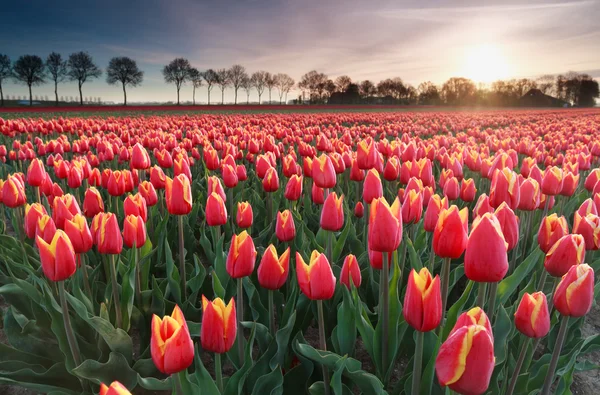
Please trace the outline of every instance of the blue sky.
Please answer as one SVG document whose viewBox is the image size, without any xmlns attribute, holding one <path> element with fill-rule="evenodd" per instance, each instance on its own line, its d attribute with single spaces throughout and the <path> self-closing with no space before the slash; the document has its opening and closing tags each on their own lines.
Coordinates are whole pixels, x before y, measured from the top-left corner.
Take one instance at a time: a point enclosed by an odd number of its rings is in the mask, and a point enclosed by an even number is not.
<svg viewBox="0 0 600 395">
<path fill-rule="evenodd" d="M 199 69 L 228 67 L 235 63 L 243 64 L 250 72 L 262 69 L 273 72 L 286 72 L 298 81 L 305 72 L 315 69 L 333 77 L 347 73 L 355 80 L 370 79 L 374 81 L 397 76 L 414 85 L 426 80 L 441 83 L 451 76 L 463 76 L 486 82 L 497 78 L 528 77 L 571 70 L 586 72 L 600 78 L 600 0 L 551 1 L 483 1 L 349 0 L 219 0 L 209 1 L 187 0 L 108 1 L 23 0 L 4 5 L 0 27 L 0 53 L 7 53 L 13 60 L 24 54 L 37 54 L 45 58 L 50 51 L 58 51 L 64 55 L 81 50 L 88 51 L 102 69 L 112 56 L 131 56 L 145 72 L 144 85 L 128 92 L 129 101 L 163 101 L 175 99 L 175 88 L 163 82 L 161 68 L 174 57 L 185 56 Z M 121 88 L 107 85 L 104 77 L 84 85 L 84 96 L 99 96 L 108 101 L 122 101 Z M 10 83 L 3 90 L 10 95 L 26 95 L 27 87 Z M 59 86 L 59 95 L 77 95 L 76 83 L 64 83 Z M 53 96 L 53 86 L 48 84 L 34 88 L 34 94 Z M 181 100 L 191 100 L 191 86 L 183 86 Z M 195 99 L 206 102 L 206 89 L 201 87 Z M 232 92 L 226 92 L 226 101 L 233 98 Z M 213 89 L 213 100 L 221 96 Z M 250 100 L 257 99 L 254 92 Z"/>
</svg>

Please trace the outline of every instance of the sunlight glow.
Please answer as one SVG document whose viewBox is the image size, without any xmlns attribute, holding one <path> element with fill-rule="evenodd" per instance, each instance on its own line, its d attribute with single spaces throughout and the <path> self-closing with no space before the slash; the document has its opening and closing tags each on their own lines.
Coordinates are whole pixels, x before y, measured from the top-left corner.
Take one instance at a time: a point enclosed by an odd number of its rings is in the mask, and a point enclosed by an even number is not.
<svg viewBox="0 0 600 395">
<path fill-rule="evenodd" d="M 506 58 L 500 49 L 494 45 L 487 44 L 468 48 L 466 52 L 464 68 L 464 76 L 471 79 L 476 82 L 487 83 L 501 79 L 507 79 L 511 74 L 511 70 Z"/>
</svg>

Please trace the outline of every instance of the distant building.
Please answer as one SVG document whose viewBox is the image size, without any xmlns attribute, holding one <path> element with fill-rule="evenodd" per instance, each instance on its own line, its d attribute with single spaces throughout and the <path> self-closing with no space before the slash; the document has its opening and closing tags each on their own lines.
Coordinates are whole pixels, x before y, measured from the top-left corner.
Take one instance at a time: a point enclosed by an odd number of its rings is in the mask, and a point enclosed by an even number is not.
<svg viewBox="0 0 600 395">
<path fill-rule="evenodd" d="M 531 89 L 519 99 L 519 105 L 523 107 L 568 107 L 569 103 L 560 99 L 544 94 L 541 90 L 533 88 L 535 89 Z"/>
</svg>

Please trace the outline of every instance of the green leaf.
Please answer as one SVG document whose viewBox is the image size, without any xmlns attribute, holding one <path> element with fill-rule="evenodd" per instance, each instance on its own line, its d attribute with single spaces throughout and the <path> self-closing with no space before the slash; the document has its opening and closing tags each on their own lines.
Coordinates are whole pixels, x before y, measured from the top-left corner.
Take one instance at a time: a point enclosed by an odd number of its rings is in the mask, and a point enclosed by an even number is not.
<svg viewBox="0 0 600 395">
<path fill-rule="evenodd" d="M 346 286 L 341 286 L 343 297 L 343 301 L 338 305 L 337 318 L 337 325 L 335 329 L 335 336 L 338 346 L 336 350 L 340 355 L 353 355 L 356 341 L 356 323 L 355 312 L 356 310 L 352 302 L 352 298 Z"/>
<path fill-rule="evenodd" d="M 256 382 L 252 391 L 252 395 L 279 395 L 283 394 L 283 375 L 279 366 L 270 373 L 266 375 L 260 377 Z"/>
<path fill-rule="evenodd" d="M 350 218 L 346 217 L 346 224 L 340 235 L 338 237 L 333 249 L 333 260 L 332 264 L 339 261 L 343 251 L 345 244 L 346 246 L 346 241 L 351 228 L 353 227 L 353 223 Z"/>
<path fill-rule="evenodd" d="M 539 263 L 543 253 L 540 249 L 536 248 L 522 263 L 518 264 L 516 269 L 513 274 L 507 277 L 499 283 L 497 291 L 497 299 L 500 304 L 504 304 L 528 275 L 535 267 L 537 263 Z"/>
<path fill-rule="evenodd" d="M 117 380 L 129 389 L 134 388 L 138 380 L 138 374 L 129 365 L 124 356 L 118 353 L 111 352 L 107 362 L 103 363 L 92 360 L 86 360 L 79 366 L 73 370 L 73 374 L 84 379 L 89 380 L 97 384 L 104 383 L 110 383 Z"/>
<path fill-rule="evenodd" d="M 178 305 L 182 305 L 180 282 L 180 278 L 178 270 L 175 266 L 173 259 L 172 253 L 167 239 L 165 238 L 164 246 L 166 263 L 167 277 L 170 292 L 173 297 Z"/>
<path fill-rule="evenodd" d="M 294 311 L 284 327 L 279 329 L 276 334 L 277 352 L 270 361 L 270 365 L 271 369 L 275 369 L 278 366 L 284 366 L 285 360 L 286 355 L 289 347 L 289 340 L 296 321 L 296 312 Z"/>
<path fill-rule="evenodd" d="M 243 364 L 228 380 L 224 391 L 224 395 L 236 395 L 245 393 L 244 390 L 245 381 L 251 368 L 253 363 L 252 358 L 252 351 L 254 342 L 255 334 L 255 328 L 253 328 L 249 339 L 246 345 Z"/>
<path fill-rule="evenodd" d="M 447 314 L 443 332 L 442 341 L 447 338 L 448 335 L 452 329 L 455 324 L 458 317 L 469 297 L 474 283 L 473 281 L 469 281 L 468 284 L 460 298 L 450 307 Z"/>
<path fill-rule="evenodd" d="M 200 358 L 200 355 L 197 344 L 195 347 L 195 379 L 196 383 L 201 389 L 203 395 L 221 395 L 217 387 L 217 386 L 208 372 L 204 366 Z"/>
</svg>

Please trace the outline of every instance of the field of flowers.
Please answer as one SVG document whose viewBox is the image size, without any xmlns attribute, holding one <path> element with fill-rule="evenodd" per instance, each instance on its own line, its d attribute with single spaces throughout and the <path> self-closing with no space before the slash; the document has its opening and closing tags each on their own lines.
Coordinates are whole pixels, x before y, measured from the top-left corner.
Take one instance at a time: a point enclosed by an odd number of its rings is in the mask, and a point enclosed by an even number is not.
<svg viewBox="0 0 600 395">
<path fill-rule="evenodd" d="M 570 394 L 576 375 L 599 369 L 600 334 L 585 325 L 600 293 L 594 274 L 600 267 L 600 110 L 532 111 L 479 112 L 340 112 L 265 114 L 178 114 L 37 118 L 26 115 L 0 120 L 0 295 L 3 307 L 0 349 L 0 386 L 22 386 L 38 394 L 202 394 L 215 395 L 260 394 Z"/>
</svg>

